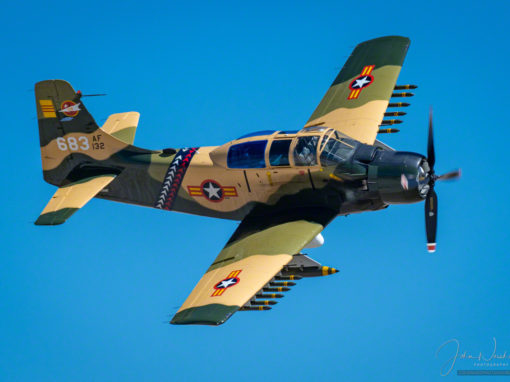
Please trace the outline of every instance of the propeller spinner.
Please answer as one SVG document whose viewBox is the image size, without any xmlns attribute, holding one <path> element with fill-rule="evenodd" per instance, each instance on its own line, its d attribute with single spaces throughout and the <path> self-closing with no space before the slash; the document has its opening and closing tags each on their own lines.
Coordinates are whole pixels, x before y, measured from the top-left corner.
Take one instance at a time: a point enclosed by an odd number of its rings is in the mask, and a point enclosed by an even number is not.
<svg viewBox="0 0 510 382">
<path fill-rule="evenodd" d="M 425 221 L 427 241 L 427 248 L 430 253 L 435 252 L 436 248 L 437 217 L 438 207 L 438 198 L 434 189 L 436 180 L 448 180 L 458 178 L 460 177 L 461 173 L 460 169 L 441 175 L 436 175 L 434 170 L 435 160 L 435 152 L 433 134 L 433 113 L 431 107 L 429 114 L 429 129 L 428 134 L 427 161 L 430 168 L 428 175 L 428 182 L 429 188 L 426 196 L 425 205 Z"/>
</svg>

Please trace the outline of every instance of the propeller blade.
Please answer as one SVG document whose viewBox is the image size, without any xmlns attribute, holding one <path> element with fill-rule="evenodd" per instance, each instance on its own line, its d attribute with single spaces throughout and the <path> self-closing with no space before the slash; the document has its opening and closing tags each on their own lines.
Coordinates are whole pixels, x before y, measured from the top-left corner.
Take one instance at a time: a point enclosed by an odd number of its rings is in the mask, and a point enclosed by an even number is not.
<svg viewBox="0 0 510 382">
<path fill-rule="evenodd" d="M 461 174 L 461 170 L 459 169 L 452 171 L 442 175 L 438 177 L 438 180 L 450 180 L 458 178 L 460 178 Z"/>
<path fill-rule="evenodd" d="M 435 252 L 436 248 L 436 242 L 437 220 L 437 215 L 438 207 L 437 196 L 433 188 L 431 188 L 428 193 L 426 198 L 425 205 L 425 218 L 426 228 L 427 244 L 427 248 L 429 253 Z"/>
<path fill-rule="evenodd" d="M 428 137 L 427 156 L 427 160 L 432 170 L 434 168 L 435 160 L 435 151 L 434 147 L 433 130 L 433 111 L 431 106 L 429 113 L 429 128 Z"/>
</svg>

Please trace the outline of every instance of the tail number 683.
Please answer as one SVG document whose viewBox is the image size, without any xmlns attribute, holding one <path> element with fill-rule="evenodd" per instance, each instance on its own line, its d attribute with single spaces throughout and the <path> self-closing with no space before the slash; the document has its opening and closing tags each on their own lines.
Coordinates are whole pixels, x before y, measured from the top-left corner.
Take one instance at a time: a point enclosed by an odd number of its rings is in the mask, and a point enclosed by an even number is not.
<svg viewBox="0 0 510 382">
<path fill-rule="evenodd" d="M 72 151 L 85 150 L 89 150 L 90 147 L 88 139 L 84 136 L 77 137 L 79 138 L 74 137 L 70 137 L 66 138 L 62 137 L 57 138 L 56 140 L 58 148 L 62 151 L 66 151 L 68 150 Z"/>
</svg>

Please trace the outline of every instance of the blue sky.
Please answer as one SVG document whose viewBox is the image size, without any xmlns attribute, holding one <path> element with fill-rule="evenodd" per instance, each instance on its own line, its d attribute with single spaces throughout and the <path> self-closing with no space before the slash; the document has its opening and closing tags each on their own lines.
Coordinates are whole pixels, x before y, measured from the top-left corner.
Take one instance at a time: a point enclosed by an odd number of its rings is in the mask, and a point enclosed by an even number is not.
<svg viewBox="0 0 510 382">
<path fill-rule="evenodd" d="M 226 3 L 193 2 L 31 2 L 3 4 L 0 19 L 2 36 L 2 161 L 0 291 L 0 381 L 151 381 L 239 379 L 425 381 L 457 378 L 454 371 L 445 378 L 439 375 L 450 350 L 435 355 L 442 342 L 456 338 L 467 353 L 491 355 L 495 337 L 498 352 L 510 351 L 509 220 L 507 148 L 509 138 L 507 68 L 510 56 L 507 22 L 510 11 L 508 2 L 329 2 Z M 325 246 L 307 252 L 321 263 L 341 269 L 335 276 L 301 281 L 271 312 L 239 313 L 221 327 L 179 327 L 166 324 L 236 228 L 236 223 L 94 200 L 60 227 L 37 227 L 32 224 L 55 190 L 42 179 L 33 89 L 35 81 L 61 77 L 86 93 L 106 92 L 109 96 L 85 100 L 99 124 L 114 112 L 135 111 L 142 113 L 135 144 L 151 148 L 217 145 L 254 130 L 301 128 L 357 43 L 386 34 L 406 35 L 413 40 L 398 82 L 419 84 L 400 133 L 382 139 L 399 150 L 425 152 L 428 107 L 434 105 L 437 170 L 464 169 L 460 182 L 438 184 L 439 210 L 438 251 L 433 256 L 426 252 L 422 204 L 391 207 L 384 211 L 337 218 L 324 232 Z M 465 360 L 458 362 L 454 370 L 474 368 Z"/>
</svg>

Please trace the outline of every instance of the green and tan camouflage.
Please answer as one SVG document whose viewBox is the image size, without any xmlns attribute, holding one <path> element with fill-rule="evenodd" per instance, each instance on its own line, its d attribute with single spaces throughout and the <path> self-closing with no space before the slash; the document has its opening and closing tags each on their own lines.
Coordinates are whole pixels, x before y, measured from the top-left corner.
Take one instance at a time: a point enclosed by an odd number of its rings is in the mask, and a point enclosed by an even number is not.
<svg viewBox="0 0 510 382">
<path fill-rule="evenodd" d="M 245 219 L 204 275 L 172 320 L 172 324 L 221 324 L 234 313 L 249 302 L 252 296 L 273 280 L 274 276 L 280 272 L 284 266 L 291 262 L 294 253 L 299 253 L 313 238 L 317 236 L 337 214 L 331 210 L 315 211 L 306 213 L 303 209 L 298 215 L 287 213 L 280 216 L 272 216 L 271 221 L 264 216 Z M 235 288 L 215 288 L 218 282 L 230 278 L 237 278 L 239 285 Z"/>
<path fill-rule="evenodd" d="M 35 223 L 37 225 L 56 225 L 64 223 L 69 217 L 82 207 L 100 191 L 112 181 L 116 176 L 116 174 L 102 174 L 78 180 L 61 187 L 58 189 Z"/>
<path fill-rule="evenodd" d="M 35 224 L 42 225 L 61 224 L 93 197 L 167 210 L 241 221 L 239 227 L 171 321 L 175 324 L 200 324 L 217 325 L 225 322 L 236 310 L 257 310 L 256 295 L 273 288 L 274 278 L 290 275 L 297 278 L 337 272 L 301 255 L 302 249 L 317 241 L 323 228 L 338 215 L 382 209 L 393 203 L 410 203 L 423 200 L 420 173 L 425 159 L 420 154 L 403 156 L 375 139 L 409 45 L 409 39 L 392 35 L 359 44 L 303 129 L 296 131 L 279 131 L 254 133 L 218 146 L 175 148 L 148 150 L 133 145 L 140 114 L 132 112 L 111 115 L 101 129 L 83 104 L 82 96 L 63 80 L 49 80 L 36 83 L 35 90 L 44 180 L 59 188 Z"/>
<path fill-rule="evenodd" d="M 134 141 L 140 115 L 138 112 L 129 112 L 123 113 L 113 114 L 109 116 L 107 120 L 101 128 L 105 132 L 122 141 L 132 145 Z"/>
<path fill-rule="evenodd" d="M 363 143 L 373 144 L 390 99 L 410 43 L 408 38 L 396 36 L 389 36 L 375 39 L 359 44 L 355 49 L 325 95 L 305 126 L 310 126 L 322 124 L 334 128 Z"/>
</svg>

